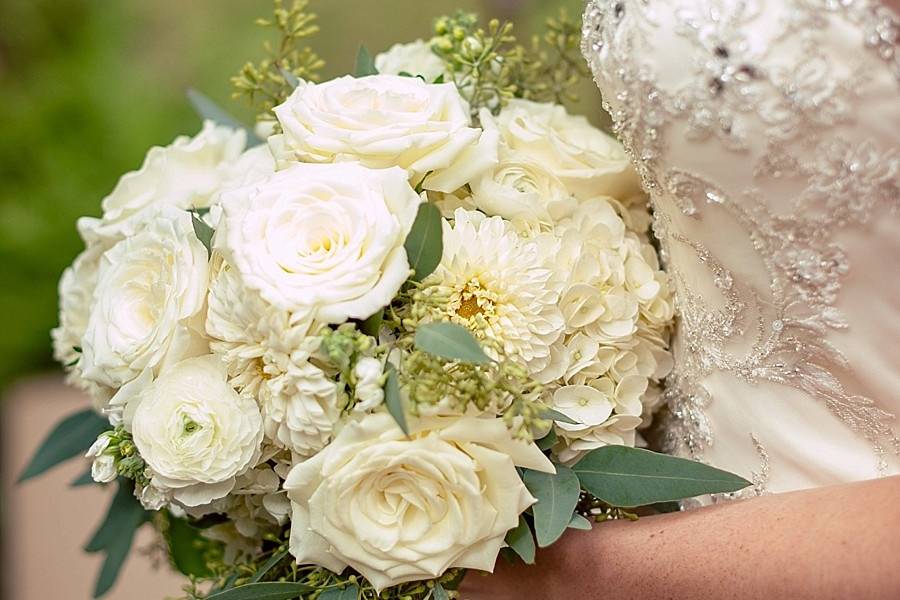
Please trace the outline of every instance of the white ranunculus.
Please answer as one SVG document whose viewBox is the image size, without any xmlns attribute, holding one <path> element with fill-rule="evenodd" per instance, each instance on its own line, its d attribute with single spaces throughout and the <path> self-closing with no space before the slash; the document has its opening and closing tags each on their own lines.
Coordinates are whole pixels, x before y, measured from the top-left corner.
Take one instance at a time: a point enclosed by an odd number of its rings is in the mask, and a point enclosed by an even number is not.
<svg viewBox="0 0 900 600">
<path fill-rule="evenodd" d="M 504 150 L 520 153 L 558 177 L 572 194 L 583 201 L 603 194 L 626 199 L 640 191 L 639 180 L 622 145 L 611 136 L 592 126 L 584 116 L 569 115 L 562 105 L 512 99 L 496 117 L 484 109 L 479 113 L 485 132 L 498 131 Z"/>
<path fill-rule="evenodd" d="M 169 146 L 150 148 L 140 169 L 123 175 L 115 188 L 102 202 L 103 214 L 102 219 L 82 218 L 79 222 L 79 228 L 88 239 L 105 238 L 118 239 L 132 234 L 146 218 L 146 211 L 153 210 L 162 205 L 169 205 L 180 209 L 209 207 L 224 180 L 235 176 L 232 170 L 235 162 L 241 156 L 246 144 L 246 133 L 242 130 L 219 125 L 205 120 L 202 130 L 195 137 L 179 136 Z"/>
<path fill-rule="evenodd" d="M 175 500 L 188 507 L 198 506 L 223 497 L 235 487 L 235 478 L 254 466 L 259 455 L 263 433 L 260 413 L 256 403 L 251 397 L 237 394 L 228 383 L 226 369 L 217 356 L 209 355 L 187 359 L 169 367 L 155 380 L 132 392 L 134 396 L 127 401 L 126 413 L 132 412 L 131 428 L 135 445 L 151 471 L 153 486 L 170 491 Z"/>
<path fill-rule="evenodd" d="M 384 399 L 382 362 L 372 357 L 364 357 L 359 359 L 353 370 L 356 381 L 355 392 L 357 403 L 353 409 L 364 412 L 372 410 L 381 405 Z"/>
<path fill-rule="evenodd" d="M 208 264 L 207 251 L 194 232 L 190 213 L 170 207 L 163 207 L 135 234 L 117 243 L 102 256 L 90 316 L 83 336 L 80 366 L 84 378 L 116 389 L 146 369 L 157 370 L 164 361 L 174 361 L 203 352 L 205 344 L 192 321 L 199 315 L 203 306 L 208 282 Z"/>
<path fill-rule="evenodd" d="M 326 449 L 292 469 L 284 485 L 293 504 L 290 550 L 300 564 L 317 564 L 338 573 L 349 565 L 361 573 L 378 590 L 403 582 L 438 577 L 451 566 L 492 571 L 506 533 L 517 525 L 520 513 L 534 502 L 516 471 L 517 466 L 553 473 L 553 466 L 535 445 L 514 440 L 501 420 L 472 417 L 427 417 L 411 423 L 411 435 L 406 437 L 389 415 L 379 412 L 347 425 Z"/>
<path fill-rule="evenodd" d="M 245 285 L 259 292 L 272 305 L 290 311 L 313 312 L 324 322 L 339 323 L 351 318 L 366 318 L 390 302 L 410 273 L 404 242 L 415 218 L 421 199 L 408 184 L 404 172 L 397 168 L 376 170 L 350 163 L 328 165 L 297 164 L 259 183 L 224 193 L 221 200 L 224 214 L 216 242 L 231 265 L 238 270 Z"/>
<path fill-rule="evenodd" d="M 472 182 L 472 201 L 476 207 L 489 215 L 496 215 L 510 220 L 523 219 L 530 222 L 551 223 L 571 213 L 577 205 L 577 202 L 560 179 L 545 165 L 523 152 L 501 150 L 500 162 L 491 170 Z"/>
<path fill-rule="evenodd" d="M 375 56 L 374 64 L 379 73 L 398 75 L 403 72 L 415 76 L 423 76 L 427 81 L 432 82 L 439 78 L 446 71 L 444 63 L 439 56 L 432 51 L 430 43 L 419 39 L 413 42 L 403 44 L 399 43 L 394 45 L 386 51 Z"/>
<path fill-rule="evenodd" d="M 429 84 L 418 78 L 392 75 L 374 75 L 360 78 L 344 77 L 319 84 L 303 81 L 286 101 L 274 109 L 284 133 L 269 139 L 280 165 L 292 161 L 322 163 L 355 161 L 372 168 L 399 166 L 406 171 L 411 182 L 416 185 L 425 177 L 424 188 L 436 191 L 451 192 L 463 186 L 496 162 L 497 133 L 483 135 L 482 130 L 470 126 L 469 108 L 452 83 Z"/>
</svg>

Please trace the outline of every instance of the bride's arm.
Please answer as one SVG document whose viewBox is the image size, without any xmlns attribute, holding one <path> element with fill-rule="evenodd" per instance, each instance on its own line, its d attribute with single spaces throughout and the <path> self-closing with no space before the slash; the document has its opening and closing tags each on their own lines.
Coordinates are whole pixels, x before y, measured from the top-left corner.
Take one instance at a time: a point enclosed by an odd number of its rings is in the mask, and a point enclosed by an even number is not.
<svg viewBox="0 0 900 600">
<path fill-rule="evenodd" d="M 463 600 L 580 599 L 621 599 L 791 598 L 795 600 L 833 598 L 900 598 L 900 476 L 878 480 L 758 498 L 746 501 L 726 503 L 697 510 L 641 518 L 637 523 L 617 522 L 601 524 L 589 532 L 569 531 L 559 543 L 538 553 L 536 566 L 510 566 L 500 559 L 494 576 L 467 575 L 462 590 Z"/>
</svg>

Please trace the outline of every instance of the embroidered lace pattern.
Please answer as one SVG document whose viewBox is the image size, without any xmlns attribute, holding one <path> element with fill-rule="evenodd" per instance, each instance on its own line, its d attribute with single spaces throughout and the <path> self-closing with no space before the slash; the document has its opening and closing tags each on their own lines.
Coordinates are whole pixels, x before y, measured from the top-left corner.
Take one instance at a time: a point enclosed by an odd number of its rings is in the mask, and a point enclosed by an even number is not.
<svg viewBox="0 0 900 600">
<path fill-rule="evenodd" d="M 865 227 L 875 215 L 896 213 L 900 204 L 900 152 L 896 146 L 845 134 L 854 123 L 858 97 L 867 93 L 873 65 L 892 70 L 900 91 L 900 21 L 890 10 L 864 0 L 695 0 L 673 9 L 665 0 L 591 0 L 584 15 L 583 52 L 591 66 L 618 135 L 630 153 L 654 204 L 656 232 L 675 287 L 680 318 L 675 369 L 666 393 L 669 417 L 666 426 L 666 450 L 701 460 L 715 437 L 705 411 L 714 400 L 701 383 L 710 373 L 723 370 L 750 383 L 765 381 L 791 386 L 821 400 L 836 417 L 870 441 L 882 465 L 886 453 L 900 453 L 892 416 L 869 398 L 846 391 L 840 376 L 852 366 L 827 339 L 827 332 L 848 327 L 846 319 L 836 307 L 843 280 L 852 266 L 834 234 L 846 227 Z M 671 153 L 677 139 L 680 152 L 704 145 L 741 157 L 747 173 L 730 174 L 727 181 L 712 180 L 716 173 L 697 174 L 679 166 Z M 735 265 L 722 256 L 722 244 L 704 234 L 704 218 L 723 219 L 749 239 L 755 264 Z M 654 44 L 664 32 L 677 38 L 693 72 L 673 83 L 654 59 Z M 864 48 L 855 56 L 837 58 L 822 49 L 832 27 L 854 27 Z M 709 272 L 711 290 L 689 279 L 672 257 L 686 252 Z M 764 45 L 744 36 L 776 4 L 778 18 Z M 769 468 L 766 450 L 751 433 L 751 442 L 762 459 L 755 492 L 763 491 Z M 779 190 L 779 202 L 772 202 L 772 190 Z"/>
</svg>

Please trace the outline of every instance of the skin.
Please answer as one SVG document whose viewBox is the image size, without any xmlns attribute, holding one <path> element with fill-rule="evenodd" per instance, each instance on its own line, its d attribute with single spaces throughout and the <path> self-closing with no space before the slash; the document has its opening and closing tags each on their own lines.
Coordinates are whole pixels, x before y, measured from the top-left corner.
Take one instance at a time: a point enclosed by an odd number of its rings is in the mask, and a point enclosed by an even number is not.
<svg viewBox="0 0 900 600">
<path fill-rule="evenodd" d="M 729 502 L 691 511 L 643 517 L 637 522 L 617 521 L 596 525 L 591 532 L 569 530 L 557 544 L 538 552 L 535 566 L 511 565 L 500 559 L 494 576 L 470 571 L 461 589 L 462 600 L 587 599 L 755 599 L 789 598 L 803 600 L 900 598 L 900 475 L 883 479 Z"/>
</svg>

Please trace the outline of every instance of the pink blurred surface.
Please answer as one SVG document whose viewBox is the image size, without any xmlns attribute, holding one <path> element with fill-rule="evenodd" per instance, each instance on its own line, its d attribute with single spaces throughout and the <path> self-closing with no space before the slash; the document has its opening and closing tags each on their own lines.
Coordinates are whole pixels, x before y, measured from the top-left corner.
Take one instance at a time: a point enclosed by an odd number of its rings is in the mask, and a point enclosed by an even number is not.
<svg viewBox="0 0 900 600">
<path fill-rule="evenodd" d="M 2 597 L 6 600 L 90 600 L 102 559 L 101 555 L 84 553 L 82 549 L 104 516 L 112 490 L 93 486 L 73 488 L 68 485 L 88 467 L 87 459 L 75 459 L 33 480 L 17 485 L 14 481 L 42 440 L 61 417 L 88 406 L 88 400 L 78 391 L 67 388 L 58 376 L 46 376 L 25 381 L 11 388 L 2 400 L 2 504 L 3 518 Z M 181 595 L 182 578 L 171 570 L 159 553 L 149 552 L 157 540 L 149 526 L 143 526 L 117 583 L 103 600 L 160 600 Z"/>
</svg>

